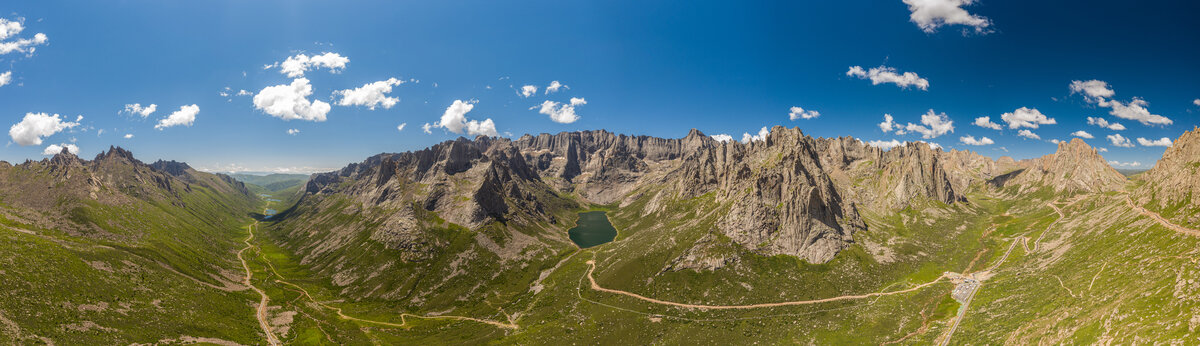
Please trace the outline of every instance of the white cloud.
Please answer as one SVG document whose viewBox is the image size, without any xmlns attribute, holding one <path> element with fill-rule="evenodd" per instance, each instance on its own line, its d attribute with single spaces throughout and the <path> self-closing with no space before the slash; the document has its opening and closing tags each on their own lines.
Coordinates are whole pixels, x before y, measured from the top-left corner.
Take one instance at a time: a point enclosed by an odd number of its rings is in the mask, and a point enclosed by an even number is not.
<svg viewBox="0 0 1200 346">
<path fill-rule="evenodd" d="M 365 106 L 372 111 L 379 105 L 388 110 L 401 100 L 396 97 L 388 97 L 387 94 L 391 92 L 394 86 L 398 86 L 406 82 L 395 78 L 388 78 L 390 79 L 366 84 L 359 88 L 334 91 L 334 95 L 342 97 L 336 103 L 341 106 Z"/>
<path fill-rule="evenodd" d="M 579 98 L 574 97 L 570 98 L 569 103 L 573 106 L 585 105 L 588 102 L 583 98 Z"/>
<path fill-rule="evenodd" d="M 1058 139 L 1050 139 L 1049 141 L 1052 143 L 1057 144 L 1064 142 Z"/>
<path fill-rule="evenodd" d="M 1121 131 L 1127 129 L 1124 125 L 1117 123 L 1110 123 L 1105 119 L 1097 117 L 1087 117 L 1088 123 L 1089 125 L 1093 125 L 1109 129 L 1115 131 Z"/>
<path fill-rule="evenodd" d="M 21 146 L 38 145 L 42 143 L 43 138 L 73 127 L 79 126 L 79 122 L 67 122 L 62 120 L 59 114 L 49 115 L 46 113 L 27 113 L 19 123 L 13 125 L 10 129 L 9 134 L 13 141 Z"/>
<path fill-rule="evenodd" d="M 967 145 L 977 146 L 981 146 L 994 144 L 994 141 L 987 137 L 983 137 L 978 139 L 972 136 L 968 135 L 966 136 L 960 137 L 960 142 Z"/>
<path fill-rule="evenodd" d="M 797 106 L 790 107 L 789 116 L 789 120 L 806 119 L 810 119 L 815 118 L 820 116 L 820 113 L 814 110 L 807 110 L 807 111 L 802 108 Z"/>
<path fill-rule="evenodd" d="M 541 114 L 548 115 L 553 122 L 568 124 L 577 121 L 579 118 L 575 111 L 575 102 L 568 104 L 564 104 L 548 100 L 543 102 L 540 106 L 531 107 L 530 109 L 540 108 L 538 112 Z M 587 104 L 583 99 L 577 99 L 583 102 L 579 104 Z"/>
<path fill-rule="evenodd" d="M 1140 122 L 1144 125 L 1169 125 L 1174 122 L 1170 119 L 1160 115 L 1150 113 L 1145 107 L 1149 104 L 1142 99 L 1135 97 L 1127 104 L 1114 100 L 1101 100 L 1098 105 L 1111 108 L 1110 114 L 1117 117 L 1136 121 Z"/>
<path fill-rule="evenodd" d="M 247 96 L 252 95 L 254 94 L 244 89 L 240 89 L 236 94 L 236 96 Z"/>
<path fill-rule="evenodd" d="M 295 119 L 320 122 L 326 120 L 326 116 L 332 107 L 327 103 L 319 100 L 310 101 L 305 99 L 312 94 L 312 87 L 307 78 L 297 78 L 290 84 L 270 86 L 263 89 L 252 99 L 256 108 L 270 115 L 286 120 L 291 120 Z"/>
<path fill-rule="evenodd" d="M 1108 149 L 1104 147 L 1096 147 L 1096 150 L 1099 152 L 1108 152 Z"/>
<path fill-rule="evenodd" d="M 1040 140 L 1041 138 L 1040 136 L 1027 129 L 1023 129 L 1019 131 L 1018 132 L 1018 136 L 1019 136 L 1031 139 Z"/>
<path fill-rule="evenodd" d="M 427 134 L 431 134 L 432 133 L 431 129 L 433 126 L 429 123 L 425 123 L 422 127 L 423 132 Z"/>
<path fill-rule="evenodd" d="M 877 85 L 885 83 L 892 83 L 902 88 L 906 88 L 913 86 L 922 90 L 927 90 L 929 83 L 927 79 L 919 77 L 916 73 L 911 72 L 897 73 L 895 68 L 883 66 L 875 67 L 865 71 L 861 66 L 851 66 L 845 75 L 865 79 L 870 79 L 873 85 Z"/>
<path fill-rule="evenodd" d="M 884 121 L 878 124 L 879 128 L 884 132 L 890 132 L 894 130 L 899 130 L 902 126 L 894 122 L 894 118 L 889 114 L 884 114 Z"/>
<path fill-rule="evenodd" d="M 1106 82 L 1097 80 L 1081 81 L 1076 80 L 1071 82 L 1070 87 L 1072 94 L 1079 93 L 1084 95 L 1086 101 L 1105 107 L 1111 108 L 1110 114 L 1120 118 L 1138 121 L 1144 125 L 1169 125 L 1173 123 L 1172 119 L 1159 115 L 1150 113 L 1146 107 L 1148 102 L 1138 97 L 1133 97 L 1131 101 L 1127 103 L 1109 99 L 1115 95 L 1115 91 Z"/>
<path fill-rule="evenodd" d="M 1200 98 L 1193 100 L 1192 104 L 1193 103 L 1195 105 L 1200 106 Z"/>
<path fill-rule="evenodd" d="M 1119 134 L 1113 134 L 1105 137 L 1111 142 L 1112 146 L 1129 148 L 1134 146 L 1130 139 L 1124 137 Z"/>
<path fill-rule="evenodd" d="M 1070 134 L 1073 136 L 1082 138 L 1091 139 L 1095 137 L 1091 134 L 1083 130 L 1079 130 L 1072 133 Z"/>
<path fill-rule="evenodd" d="M 974 4 L 975 0 L 903 0 L 911 12 L 910 20 L 926 33 L 935 33 L 939 27 L 947 25 L 962 25 L 974 28 L 976 33 L 988 33 L 991 22 L 988 18 L 968 13 L 963 7 Z"/>
<path fill-rule="evenodd" d="M 567 85 L 561 84 L 559 81 L 555 80 L 550 83 L 545 89 L 545 94 L 555 93 L 555 92 L 559 91 L 560 88 L 569 89 L 570 89 Z"/>
<path fill-rule="evenodd" d="M 134 135 L 132 134 L 125 134 L 124 137 L 126 139 L 130 139 L 134 137 Z"/>
<path fill-rule="evenodd" d="M 869 146 L 877 147 L 885 150 L 889 150 L 893 148 L 905 145 L 908 142 L 902 142 L 895 139 L 889 140 L 891 141 L 876 140 L 868 142 Z"/>
<path fill-rule="evenodd" d="M 285 61 L 265 66 L 267 69 L 278 66 L 280 69 L 280 73 L 285 74 L 290 78 L 303 77 L 308 70 L 324 67 L 330 69 L 332 74 L 339 72 L 350 62 L 348 58 L 340 55 L 337 53 L 327 52 L 321 55 L 315 55 L 311 57 L 305 54 L 299 54 L 294 56 L 288 57 Z"/>
<path fill-rule="evenodd" d="M 51 144 L 46 147 L 43 151 L 42 155 L 55 155 L 62 152 L 65 147 L 70 153 L 78 155 L 79 151 L 79 147 L 74 144 L 63 143 L 61 144 Z"/>
<path fill-rule="evenodd" d="M 140 103 L 136 103 L 132 104 L 126 104 L 124 107 L 123 113 L 140 115 L 141 117 L 145 118 L 155 112 L 157 108 L 157 104 L 151 104 L 148 106 L 143 107 Z"/>
<path fill-rule="evenodd" d="M 532 85 L 525 85 L 521 87 L 520 95 L 527 98 L 532 96 L 537 93 L 538 88 L 536 86 Z"/>
<path fill-rule="evenodd" d="M 952 133 L 954 129 L 953 123 L 945 113 L 941 113 L 935 114 L 934 110 L 930 109 L 926 114 L 922 115 L 921 122 L 924 126 L 908 123 L 905 127 L 904 131 L 921 133 L 923 138 L 929 139 L 938 137 L 947 133 Z"/>
<path fill-rule="evenodd" d="M 0 86 L 4 86 L 10 84 L 12 79 L 12 73 L 11 71 L 7 71 L 3 73 L 0 73 Z"/>
<path fill-rule="evenodd" d="M 1136 167 L 1141 166 L 1141 163 L 1137 161 L 1129 162 L 1109 161 L 1108 163 L 1113 166 L 1118 167 Z"/>
<path fill-rule="evenodd" d="M 733 141 L 733 137 L 731 135 L 725 134 L 719 134 L 715 135 L 712 135 L 711 138 L 716 141 L 721 142 L 729 142 Z"/>
<path fill-rule="evenodd" d="M 1039 128 L 1039 125 L 1047 125 L 1056 124 L 1056 119 L 1049 118 L 1038 110 L 1025 107 L 1021 107 L 1013 112 L 1005 113 L 1001 115 L 1001 119 L 1006 123 L 1010 129 L 1017 129 L 1023 127 L 1035 129 Z"/>
<path fill-rule="evenodd" d="M 973 124 L 980 127 L 987 128 L 995 130 L 1002 130 L 1002 125 L 992 122 L 988 116 L 983 116 L 985 117 L 980 117 L 976 118 Z"/>
<path fill-rule="evenodd" d="M 1147 140 L 1149 139 L 1139 137 L 1137 140 L 1138 143 L 1143 146 L 1154 146 L 1169 147 L 1172 145 L 1172 141 L 1168 137 L 1163 137 L 1157 140 Z"/>
<path fill-rule="evenodd" d="M 186 126 L 191 126 L 195 120 L 196 115 L 199 113 L 200 109 L 196 104 L 181 106 L 179 110 L 172 113 L 167 117 L 162 119 L 155 125 L 155 129 L 161 130 L 164 128 L 181 125 Z"/>
<path fill-rule="evenodd" d="M 408 123 L 403 123 L 399 125 L 398 124 L 397 129 L 399 131 L 403 131 L 407 124 Z"/>
<path fill-rule="evenodd" d="M 20 34 L 25 28 L 23 24 L 23 20 L 19 19 L 16 21 L 0 18 L 0 55 L 16 52 L 22 53 L 31 54 L 36 50 L 36 46 L 48 43 L 48 37 L 43 33 L 36 33 L 33 38 L 17 39 L 16 35 Z"/>
<path fill-rule="evenodd" d="M 465 116 L 469 112 L 474 108 L 474 103 L 460 100 L 455 100 L 444 112 L 439 122 L 430 127 L 441 127 L 451 132 L 461 134 L 465 129 L 468 135 L 475 136 L 479 135 L 492 136 L 490 137 L 498 136 L 494 123 L 490 118 L 483 121 L 472 120 L 468 121 Z"/>
<path fill-rule="evenodd" d="M 290 135 L 295 135 L 301 132 L 300 130 L 292 128 L 287 130 L 286 133 Z"/>
<path fill-rule="evenodd" d="M 744 143 L 749 143 L 755 141 L 761 141 L 765 140 L 770 133 L 768 127 L 763 126 L 760 130 L 757 135 L 752 135 L 749 133 L 744 133 L 741 142 Z"/>
<path fill-rule="evenodd" d="M 1085 98 L 1088 102 L 1097 103 L 1107 98 L 1109 98 L 1115 95 L 1115 91 L 1111 89 L 1107 82 L 1096 80 L 1081 81 L 1077 80 L 1073 80 L 1069 87 L 1072 94 L 1078 93 L 1083 94 Z"/>
</svg>

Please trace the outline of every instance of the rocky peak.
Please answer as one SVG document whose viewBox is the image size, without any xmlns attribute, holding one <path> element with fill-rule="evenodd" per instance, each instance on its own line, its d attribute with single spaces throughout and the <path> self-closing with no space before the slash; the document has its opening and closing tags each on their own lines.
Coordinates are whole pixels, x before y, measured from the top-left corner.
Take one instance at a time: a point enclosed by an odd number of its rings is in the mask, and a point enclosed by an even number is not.
<svg viewBox="0 0 1200 346">
<path fill-rule="evenodd" d="M 1021 185 L 1025 188 L 1051 187 L 1057 192 L 1093 192 L 1116 191 L 1122 189 L 1126 181 L 1125 177 L 1110 166 L 1098 152 L 1081 139 L 1076 138 L 1068 142 L 1060 142 L 1055 153 L 1031 160 L 1024 164 L 1025 168 L 1014 177 L 997 186 Z"/>
<path fill-rule="evenodd" d="M 69 151 L 65 146 L 61 151 L 49 159 L 50 166 L 56 170 L 61 169 L 65 169 L 77 166 L 81 166 L 83 162 L 74 154 Z"/>
<path fill-rule="evenodd" d="M 123 160 L 133 163 L 142 163 L 135 158 L 131 152 L 118 146 L 111 146 L 108 150 L 97 155 L 93 161 Z"/>
<path fill-rule="evenodd" d="M 1145 204 L 1156 200 L 1159 204 L 1152 207 L 1165 208 L 1181 202 L 1187 202 L 1191 205 L 1200 205 L 1200 127 L 1195 127 L 1184 133 L 1173 142 L 1172 146 L 1166 149 L 1161 159 L 1148 171 L 1140 175 L 1140 179 L 1147 182 L 1134 192 L 1139 204 Z"/>
<path fill-rule="evenodd" d="M 165 172 L 174 176 L 182 176 L 187 174 L 187 171 L 191 169 L 189 165 L 183 162 L 173 161 L 175 160 L 167 161 L 161 159 L 149 165 L 150 167 L 158 171 Z"/>
</svg>

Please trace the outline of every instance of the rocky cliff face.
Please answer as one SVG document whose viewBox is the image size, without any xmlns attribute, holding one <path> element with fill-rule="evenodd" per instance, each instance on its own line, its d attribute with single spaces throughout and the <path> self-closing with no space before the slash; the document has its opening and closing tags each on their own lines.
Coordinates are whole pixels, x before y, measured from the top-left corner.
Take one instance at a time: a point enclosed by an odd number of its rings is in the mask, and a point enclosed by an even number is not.
<svg viewBox="0 0 1200 346">
<path fill-rule="evenodd" d="M 966 201 L 963 194 L 973 173 L 960 169 L 952 171 L 955 164 L 947 165 L 946 153 L 930 147 L 925 143 L 914 142 L 885 151 L 850 137 L 818 139 L 818 146 L 822 156 L 822 163 L 852 200 L 867 206 L 889 210 L 900 209 L 915 201 L 930 200 L 951 203 Z M 951 175 L 956 171 L 961 175 Z M 958 177 L 956 185 L 954 177 Z"/>
<path fill-rule="evenodd" d="M 1050 188 L 1057 192 L 1076 193 L 1088 193 L 1114 191 L 1122 190 L 1127 179 L 1108 164 L 1095 149 L 1086 144 L 1082 139 L 1076 138 L 1068 142 L 1060 142 L 1055 153 L 1021 163 L 1022 168 L 1012 176 L 1003 178 L 1004 182 L 996 185 L 1003 186 L 1020 186 L 1023 191 L 1041 188 Z"/>
<path fill-rule="evenodd" d="M 1139 179 L 1146 183 L 1140 187 L 1133 193 L 1137 202 L 1158 209 L 1166 209 L 1179 204 L 1194 206 L 1200 205 L 1200 127 L 1186 132 L 1173 142 L 1172 146 L 1165 151 L 1162 158 L 1157 162 L 1153 168 L 1140 175 Z"/>
</svg>

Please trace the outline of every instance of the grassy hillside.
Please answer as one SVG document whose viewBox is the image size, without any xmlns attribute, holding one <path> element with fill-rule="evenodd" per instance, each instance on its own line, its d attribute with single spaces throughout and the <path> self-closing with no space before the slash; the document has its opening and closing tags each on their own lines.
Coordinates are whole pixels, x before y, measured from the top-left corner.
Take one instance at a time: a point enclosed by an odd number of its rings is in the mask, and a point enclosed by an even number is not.
<svg viewBox="0 0 1200 346">
<path fill-rule="evenodd" d="M 288 174 L 274 173 L 265 175 L 261 175 L 238 173 L 234 173 L 229 175 L 239 181 L 249 184 L 261 187 L 268 192 L 275 192 L 294 187 L 303 185 L 308 179 L 310 175 L 304 174 Z"/>
</svg>

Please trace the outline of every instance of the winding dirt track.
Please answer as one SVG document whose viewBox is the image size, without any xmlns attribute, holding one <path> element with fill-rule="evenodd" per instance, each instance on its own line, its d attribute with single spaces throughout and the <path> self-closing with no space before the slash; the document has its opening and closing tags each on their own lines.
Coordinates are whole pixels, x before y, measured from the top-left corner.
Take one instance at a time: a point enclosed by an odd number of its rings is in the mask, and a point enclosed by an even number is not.
<svg viewBox="0 0 1200 346">
<path fill-rule="evenodd" d="M 1151 217 L 1165 227 L 1174 231 L 1196 237 L 1200 237 L 1200 230 L 1197 230 L 1181 226 L 1173 223 L 1167 220 L 1157 213 L 1146 209 L 1134 203 L 1131 198 L 1127 196 L 1126 201 L 1131 208 L 1138 211 L 1143 215 Z"/>
<path fill-rule="evenodd" d="M 639 295 L 635 293 L 601 287 L 595 280 L 593 274 L 595 267 L 595 260 L 590 260 L 586 262 L 590 267 L 586 275 L 591 285 L 592 290 L 628 296 L 651 303 L 687 308 L 707 310 L 721 310 L 748 309 L 789 306 L 807 305 L 838 301 L 861 299 L 913 292 L 937 283 L 949 277 L 945 274 L 932 281 L 903 290 L 886 292 L 881 292 L 858 295 L 849 295 L 813 300 L 796 301 L 742 305 L 701 305 L 680 303 L 660 300 Z"/>
<path fill-rule="evenodd" d="M 254 237 L 253 228 L 258 225 L 258 221 L 256 221 L 247 227 L 248 233 L 248 237 L 242 241 L 246 244 L 246 247 L 240 250 L 237 255 L 245 271 L 245 277 L 242 283 L 249 287 L 260 295 L 260 301 L 257 308 L 256 317 L 260 325 L 266 336 L 267 340 L 270 345 L 281 345 L 280 341 L 271 329 L 267 316 L 267 308 L 269 301 L 269 296 L 262 290 L 253 285 L 252 280 L 252 271 L 243 255 L 245 251 L 254 247 L 251 242 Z"/>
</svg>

